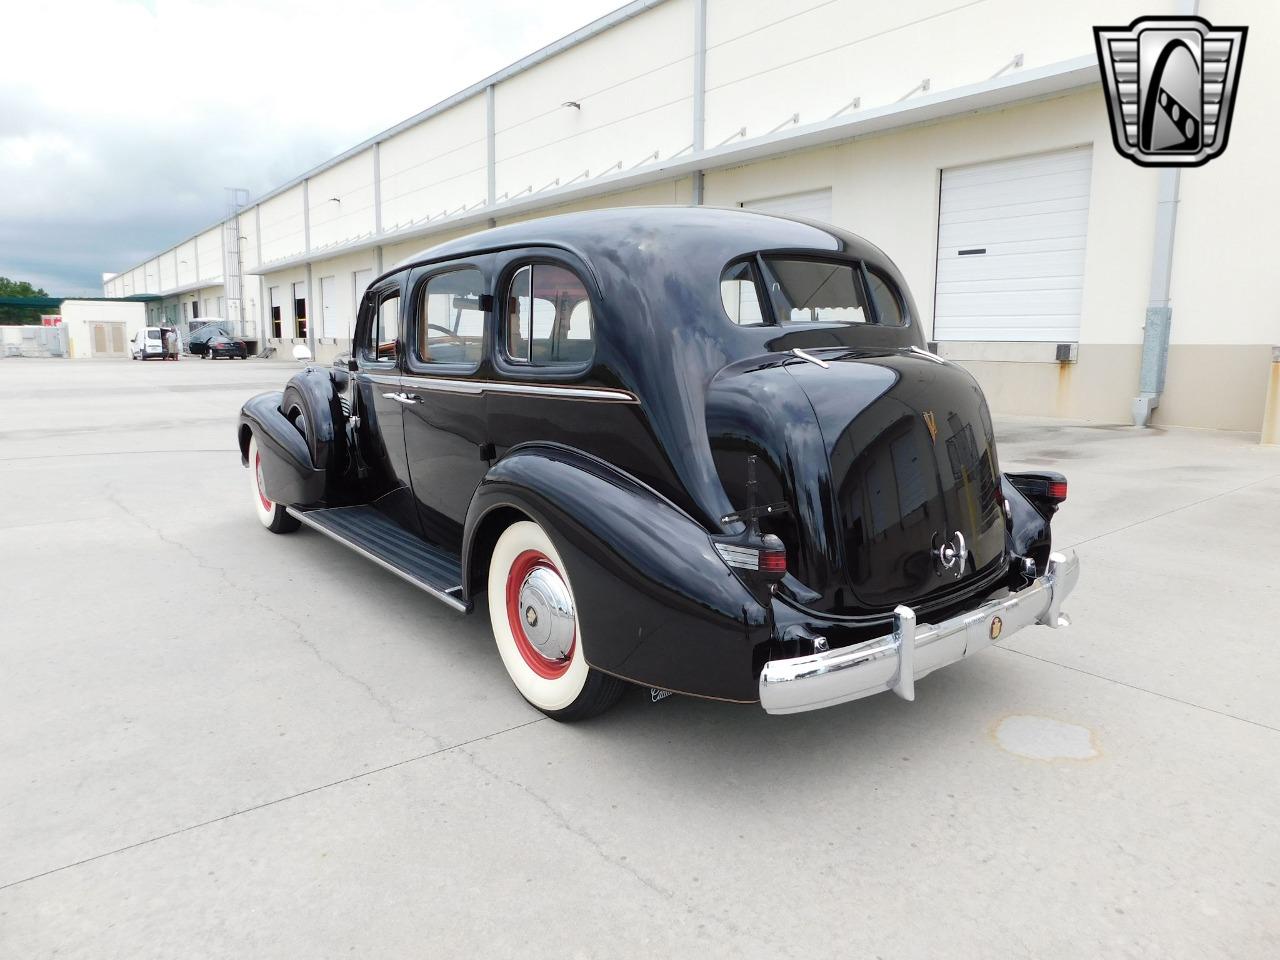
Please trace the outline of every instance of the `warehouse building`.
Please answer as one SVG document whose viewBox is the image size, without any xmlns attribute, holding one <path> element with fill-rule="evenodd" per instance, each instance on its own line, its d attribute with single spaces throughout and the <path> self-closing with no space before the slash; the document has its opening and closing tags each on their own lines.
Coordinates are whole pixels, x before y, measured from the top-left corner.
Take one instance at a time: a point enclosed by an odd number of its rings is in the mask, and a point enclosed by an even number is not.
<svg viewBox="0 0 1280 960">
<path fill-rule="evenodd" d="M 247 338 L 286 354 L 303 343 L 322 361 L 346 350 L 361 292 L 378 273 L 424 247 L 495 224 L 600 206 L 697 203 L 791 214 L 829 221 L 873 240 L 899 264 L 911 285 L 929 341 L 976 374 L 997 412 L 1258 431 L 1280 419 L 1280 317 L 1268 272 L 1277 202 L 1272 171 L 1280 140 L 1269 106 L 1280 86 L 1280 9 L 1271 3 L 1187 2 L 1028 4 L 1014 0 L 902 0 L 893 4 L 834 0 L 637 0 L 251 202 L 236 202 L 226 220 L 105 281 L 105 296 L 158 295 L 151 316 L 186 324 L 216 315 L 233 321 Z M 1091 31 L 1146 15 L 1194 13 L 1218 25 L 1250 25 L 1228 151 L 1205 166 L 1176 172 L 1141 168 L 1115 151 Z M 1167 352 L 1148 316 L 1171 307 Z"/>
</svg>

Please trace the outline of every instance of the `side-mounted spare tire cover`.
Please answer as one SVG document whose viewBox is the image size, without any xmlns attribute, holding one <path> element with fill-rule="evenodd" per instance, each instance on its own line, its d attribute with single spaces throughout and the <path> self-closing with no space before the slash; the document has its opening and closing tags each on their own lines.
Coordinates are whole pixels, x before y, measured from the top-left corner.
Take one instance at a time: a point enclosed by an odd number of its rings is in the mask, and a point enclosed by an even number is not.
<svg viewBox="0 0 1280 960">
<path fill-rule="evenodd" d="M 291 377 L 283 392 L 280 411 L 303 433 L 315 468 L 326 470 L 330 490 L 346 473 L 349 452 L 346 431 L 347 414 L 342 403 L 348 380 L 347 372 L 330 368 L 311 366 Z"/>
</svg>

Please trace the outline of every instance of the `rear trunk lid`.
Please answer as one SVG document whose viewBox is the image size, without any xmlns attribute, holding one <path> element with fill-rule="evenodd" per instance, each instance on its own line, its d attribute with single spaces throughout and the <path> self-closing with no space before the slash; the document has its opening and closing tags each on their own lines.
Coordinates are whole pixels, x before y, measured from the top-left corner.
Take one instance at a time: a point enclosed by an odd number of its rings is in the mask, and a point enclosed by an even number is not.
<svg viewBox="0 0 1280 960">
<path fill-rule="evenodd" d="M 917 349 L 810 351 L 822 364 L 798 358 L 784 367 L 808 398 L 826 451 L 827 520 L 836 528 L 825 537 L 839 556 L 822 585 L 810 584 L 824 597 L 812 606 L 837 615 L 889 610 L 898 603 L 949 602 L 981 588 L 1005 563 L 1005 525 L 1001 502 L 998 463 L 989 411 L 977 382 L 963 369 Z"/>
</svg>

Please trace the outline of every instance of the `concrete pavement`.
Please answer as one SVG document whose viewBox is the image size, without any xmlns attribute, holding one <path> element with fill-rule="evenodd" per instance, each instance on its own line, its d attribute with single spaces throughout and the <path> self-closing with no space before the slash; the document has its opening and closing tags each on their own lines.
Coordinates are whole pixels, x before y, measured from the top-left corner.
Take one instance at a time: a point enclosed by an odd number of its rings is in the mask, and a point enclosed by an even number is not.
<svg viewBox="0 0 1280 960">
<path fill-rule="evenodd" d="M 1054 524 L 1059 543 L 1076 545 L 1085 564 L 1068 632 L 1034 628 L 920 682 L 914 704 L 887 695 L 793 718 L 675 696 L 655 705 L 638 689 L 610 714 L 584 725 L 557 725 L 526 706 L 505 677 L 483 617 L 463 617 L 310 530 L 275 538 L 258 527 L 234 445 L 234 415 L 247 395 L 282 384 L 293 365 L 252 361 L 156 363 L 3 360 L 0 364 L 0 860 L 0 957 L 658 956 L 747 957 L 1272 957 L 1280 953 L 1280 552 L 1280 450 L 1234 434 L 998 420 L 1003 467 L 1062 469 L 1072 496 Z"/>
</svg>

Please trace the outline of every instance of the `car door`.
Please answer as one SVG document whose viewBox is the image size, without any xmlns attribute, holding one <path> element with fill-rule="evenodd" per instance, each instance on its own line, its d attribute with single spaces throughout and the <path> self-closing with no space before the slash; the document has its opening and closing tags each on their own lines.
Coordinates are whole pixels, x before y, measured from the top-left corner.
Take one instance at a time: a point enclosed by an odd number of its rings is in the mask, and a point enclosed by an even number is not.
<svg viewBox="0 0 1280 960">
<path fill-rule="evenodd" d="M 403 374 L 405 440 L 408 465 L 423 534 L 430 541 L 454 552 L 461 552 L 463 525 L 473 494 L 489 468 L 493 455 L 487 425 L 485 388 L 492 309 L 489 281 L 490 257 L 485 256 L 414 269 L 409 278 L 406 305 L 406 329 Z"/>
<path fill-rule="evenodd" d="M 370 474 L 369 483 L 373 505 L 403 527 L 417 534 L 421 531 L 413 498 L 404 440 L 404 400 L 401 375 L 403 350 L 402 326 L 403 272 L 370 286 L 360 306 L 353 348 L 353 415 L 358 418 L 357 443 Z"/>
</svg>

